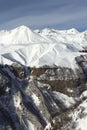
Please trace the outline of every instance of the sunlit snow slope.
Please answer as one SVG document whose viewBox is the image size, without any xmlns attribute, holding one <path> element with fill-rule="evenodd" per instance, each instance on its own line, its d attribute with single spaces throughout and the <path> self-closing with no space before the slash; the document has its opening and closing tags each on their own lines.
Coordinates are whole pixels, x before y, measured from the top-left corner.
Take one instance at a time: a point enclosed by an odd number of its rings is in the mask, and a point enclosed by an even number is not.
<svg viewBox="0 0 87 130">
<path fill-rule="evenodd" d="M 72 68 L 73 70 L 76 66 L 75 57 L 79 55 L 80 55 L 80 51 L 87 47 L 87 31 L 83 32 L 82 33 L 77 31 L 76 29 L 64 30 L 57 30 L 51 29 L 37 30 L 33 31 L 28 28 L 29 27 L 23 26 L 21 26 L 17 28 L 12 30 L 1 30 L 0 33 L 0 63 L 3 64 L 10 64 L 14 62 L 33 67 L 31 66 L 33 66 L 37 67 L 45 65 L 54 65 Z"/>
</svg>

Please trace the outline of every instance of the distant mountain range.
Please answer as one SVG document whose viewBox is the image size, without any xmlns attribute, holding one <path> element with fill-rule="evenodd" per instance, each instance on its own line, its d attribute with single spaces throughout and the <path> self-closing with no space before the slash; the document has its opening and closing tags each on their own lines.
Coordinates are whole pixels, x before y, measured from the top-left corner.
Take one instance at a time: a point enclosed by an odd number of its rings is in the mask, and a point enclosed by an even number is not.
<svg viewBox="0 0 87 130">
<path fill-rule="evenodd" d="M 35 30 L 33 31 L 28 28 L 29 27 L 23 26 L 21 26 L 12 30 L 1 30 L 0 33 L 0 63 L 3 64 L 11 64 L 14 62 L 16 62 L 27 66 L 34 67 L 41 67 L 39 66 L 49 65 L 53 66 L 53 65 L 75 69 L 77 66 L 75 61 L 75 57 L 81 55 L 81 51 L 85 48 L 86 50 L 87 44 L 87 31 L 83 32 L 79 32 L 75 29 L 74 28 L 67 30 L 56 30 L 47 28 L 42 30 Z"/>
</svg>

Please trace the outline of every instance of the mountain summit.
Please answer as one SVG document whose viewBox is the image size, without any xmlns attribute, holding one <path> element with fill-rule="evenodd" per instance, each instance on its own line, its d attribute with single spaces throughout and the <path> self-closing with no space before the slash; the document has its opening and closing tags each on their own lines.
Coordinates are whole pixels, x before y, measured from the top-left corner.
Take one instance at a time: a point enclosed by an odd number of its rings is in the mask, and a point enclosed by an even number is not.
<svg viewBox="0 0 87 130">
<path fill-rule="evenodd" d="M 68 67 L 73 69 L 77 67 L 76 63 L 75 62 L 75 57 L 80 55 L 80 51 L 87 47 L 87 38 L 86 31 L 84 32 L 78 32 L 76 29 L 62 30 L 49 29 L 37 30 L 32 31 L 32 30 L 25 26 L 21 26 L 11 30 L 6 30 L 0 31 L 0 62 L 3 64 L 11 64 L 12 62 L 16 62 L 20 63 L 24 65 L 31 66 L 35 66 L 37 67 L 47 65 L 54 65 L 59 66 Z"/>
</svg>

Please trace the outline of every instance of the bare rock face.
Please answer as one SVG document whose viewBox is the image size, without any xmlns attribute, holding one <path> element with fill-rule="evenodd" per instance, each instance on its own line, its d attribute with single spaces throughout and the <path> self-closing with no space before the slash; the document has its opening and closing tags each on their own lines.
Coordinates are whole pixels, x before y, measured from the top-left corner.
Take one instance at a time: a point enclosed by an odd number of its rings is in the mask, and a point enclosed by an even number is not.
<svg viewBox="0 0 87 130">
<path fill-rule="evenodd" d="M 87 55 L 82 55 L 77 57 L 76 56 L 76 60 L 78 64 L 82 69 L 84 73 L 84 74 L 87 78 Z"/>
<path fill-rule="evenodd" d="M 72 97 L 79 95 L 79 92 L 80 86 L 85 86 L 85 76 L 81 67 L 80 66 L 78 70 L 77 68 L 74 72 L 73 70 L 69 68 L 58 67 L 52 68 L 48 67 L 46 68 L 32 68 L 31 71 L 31 75 L 30 77 L 42 83 L 45 83 L 50 85 L 53 91 L 58 91 L 62 93 L 67 94 L 69 96 L 74 96 Z"/>
<path fill-rule="evenodd" d="M 9 91 L 10 86 L 11 86 L 9 78 L 5 75 L 5 72 L 2 76 L 1 70 L 2 66 L 0 66 L 0 95 L 2 95 L 6 92 Z"/>
<path fill-rule="evenodd" d="M 86 81 L 86 58 L 84 61 L 84 57 L 80 56 L 82 57 L 77 57 L 76 60 L 79 65 L 79 69 L 74 71 L 70 68 L 52 67 L 32 68 L 16 64 L 12 64 L 11 66 L 5 65 L 0 65 L 0 130 L 70 130 L 77 127 L 74 126 L 73 116 L 69 116 L 74 114 L 71 113 L 76 110 L 81 103 L 87 98 L 86 93 L 87 88 Z"/>
</svg>

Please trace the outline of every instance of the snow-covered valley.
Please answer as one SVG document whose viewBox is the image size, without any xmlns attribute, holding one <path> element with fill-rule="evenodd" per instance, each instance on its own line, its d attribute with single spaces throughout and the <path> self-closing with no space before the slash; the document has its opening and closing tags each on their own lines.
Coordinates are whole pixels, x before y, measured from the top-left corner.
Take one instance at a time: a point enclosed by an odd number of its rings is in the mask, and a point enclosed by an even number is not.
<svg viewBox="0 0 87 130">
<path fill-rule="evenodd" d="M 21 26 L 12 30 L 1 30 L 0 33 L 0 130 L 86 130 L 87 128 L 87 69 L 87 31 L 83 32 L 79 32 L 75 29 L 63 30 L 46 29 L 40 30 L 36 30 L 32 31 L 27 26 Z"/>
</svg>

